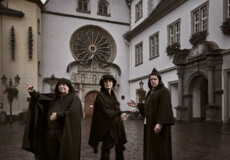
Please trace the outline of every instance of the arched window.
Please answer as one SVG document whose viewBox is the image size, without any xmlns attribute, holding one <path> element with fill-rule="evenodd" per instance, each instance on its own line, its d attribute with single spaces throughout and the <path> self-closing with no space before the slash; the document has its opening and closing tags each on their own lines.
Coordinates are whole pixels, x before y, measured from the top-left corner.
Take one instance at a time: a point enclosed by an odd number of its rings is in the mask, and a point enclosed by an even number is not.
<svg viewBox="0 0 230 160">
<path fill-rule="evenodd" d="M 100 0 L 98 3 L 98 15 L 109 16 L 110 16 L 109 11 L 109 3 L 105 0 Z"/>
</svg>

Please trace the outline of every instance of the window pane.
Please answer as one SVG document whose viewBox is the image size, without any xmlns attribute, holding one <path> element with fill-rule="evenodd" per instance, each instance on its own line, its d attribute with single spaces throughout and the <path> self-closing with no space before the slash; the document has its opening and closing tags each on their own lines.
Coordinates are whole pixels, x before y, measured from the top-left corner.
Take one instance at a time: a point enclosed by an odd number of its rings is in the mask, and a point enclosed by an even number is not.
<svg viewBox="0 0 230 160">
<path fill-rule="evenodd" d="M 153 37 L 151 37 L 150 42 L 150 58 L 152 58 L 154 54 L 154 41 Z"/>
<path fill-rule="evenodd" d="M 79 10 L 82 10 L 82 2 L 80 0 L 79 5 Z"/>
<path fill-rule="evenodd" d="M 104 6 L 104 14 L 108 14 L 107 11 L 107 6 Z"/>
<path fill-rule="evenodd" d="M 206 6 L 201 9 L 202 17 L 202 21 L 201 28 L 202 26 L 202 31 L 205 30 L 207 30 L 207 7 Z"/>
<path fill-rule="evenodd" d="M 193 15 L 194 19 L 194 33 L 195 33 L 199 32 L 200 28 L 198 27 L 200 27 L 199 22 L 200 24 L 199 19 L 200 16 L 199 11 L 195 11 L 197 12 L 194 12 L 194 17 Z"/>
<path fill-rule="evenodd" d="M 99 5 L 99 13 L 102 13 L 102 7 L 103 6 Z"/>
<path fill-rule="evenodd" d="M 159 51 L 158 37 L 158 33 L 155 37 L 155 51 L 154 56 L 157 56 Z"/>
<path fill-rule="evenodd" d="M 88 3 L 84 2 L 84 11 L 87 11 L 87 4 Z"/>
</svg>

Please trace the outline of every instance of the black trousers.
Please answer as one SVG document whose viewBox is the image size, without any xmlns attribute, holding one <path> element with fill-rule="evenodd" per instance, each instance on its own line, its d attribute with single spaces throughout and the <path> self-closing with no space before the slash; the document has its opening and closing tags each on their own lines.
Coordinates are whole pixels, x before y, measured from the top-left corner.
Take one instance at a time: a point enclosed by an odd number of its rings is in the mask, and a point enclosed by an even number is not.
<svg viewBox="0 0 230 160">
<path fill-rule="evenodd" d="M 109 135 L 111 134 L 107 134 L 103 139 L 101 155 L 101 160 L 109 160 L 110 156 L 110 152 L 114 145 L 115 145 L 115 159 L 118 160 L 124 160 L 124 157 L 123 152 L 125 148 L 123 145 L 119 144 L 114 144 L 114 139 Z"/>
<path fill-rule="evenodd" d="M 63 130 L 61 129 L 57 130 L 53 129 L 49 129 L 47 135 L 47 146 L 48 156 L 49 160 L 59 160 L 60 147 L 62 136 L 62 132 Z"/>
</svg>

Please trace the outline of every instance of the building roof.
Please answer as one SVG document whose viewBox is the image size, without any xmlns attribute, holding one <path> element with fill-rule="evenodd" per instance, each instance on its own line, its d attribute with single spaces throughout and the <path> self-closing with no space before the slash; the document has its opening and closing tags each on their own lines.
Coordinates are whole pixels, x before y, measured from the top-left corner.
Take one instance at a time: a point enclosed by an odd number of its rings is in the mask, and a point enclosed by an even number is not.
<svg viewBox="0 0 230 160">
<path fill-rule="evenodd" d="M 134 37 L 156 22 L 163 17 L 168 14 L 176 8 L 188 0 L 162 0 L 154 9 L 147 18 L 136 27 L 132 30 L 128 32 L 123 36 L 129 41 Z"/>
</svg>

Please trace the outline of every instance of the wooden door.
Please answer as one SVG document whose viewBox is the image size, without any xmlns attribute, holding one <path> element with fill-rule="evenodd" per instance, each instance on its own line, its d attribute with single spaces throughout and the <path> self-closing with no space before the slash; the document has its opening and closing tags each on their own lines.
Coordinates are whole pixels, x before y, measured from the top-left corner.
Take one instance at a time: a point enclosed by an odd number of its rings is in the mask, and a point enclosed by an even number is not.
<svg viewBox="0 0 230 160">
<path fill-rule="evenodd" d="M 95 91 L 91 91 L 93 92 L 89 92 L 85 97 L 85 106 L 84 108 L 85 118 L 92 117 L 93 113 L 94 105 L 95 98 L 96 100 L 97 92 Z"/>
</svg>

